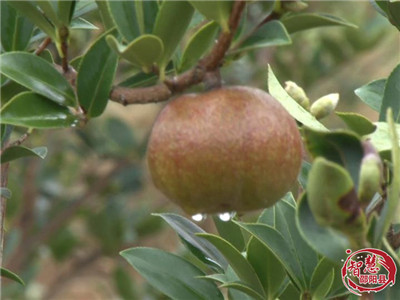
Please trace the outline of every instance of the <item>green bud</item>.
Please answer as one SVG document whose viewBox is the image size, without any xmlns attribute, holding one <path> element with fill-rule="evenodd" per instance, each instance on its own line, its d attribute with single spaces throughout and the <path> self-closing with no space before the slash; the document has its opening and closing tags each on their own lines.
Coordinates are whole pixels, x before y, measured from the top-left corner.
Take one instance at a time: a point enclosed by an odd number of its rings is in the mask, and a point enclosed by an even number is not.
<svg viewBox="0 0 400 300">
<path fill-rule="evenodd" d="M 308 4 L 304 2 L 297 0 L 293 1 L 282 1 L 282 5 L 286 11 L 299 12 L 303 10 L 308 7 Z"/>
<path fill-rule="evenodd" d="M 324 96 L 315 101 L 311 106 L 310 111 L 313 116 L 317 119 L 321 119 L 327 116 L 332 113 L 335 109 L 338 103 L 339 99 L 339 94 L 337 93 L 333 93 Z"/>
<path fill-rule="evenodd" d="M 307 110 L 311 109 L 310 108 L 310 101 L 306 94 L 304 90 L 294 82 L 290 81 L 286 81 L 285 84 L 285 89 L 288 94 L 298 103 L 304 108 Z"/>
</svg>

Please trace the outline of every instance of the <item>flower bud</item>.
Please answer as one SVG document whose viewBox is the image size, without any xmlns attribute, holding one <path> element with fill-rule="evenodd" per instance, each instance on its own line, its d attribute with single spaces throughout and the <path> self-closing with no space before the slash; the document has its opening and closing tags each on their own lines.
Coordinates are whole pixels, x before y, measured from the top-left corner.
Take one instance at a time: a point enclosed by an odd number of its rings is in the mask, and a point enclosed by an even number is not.
<svg viewBox="0 0 400 300">
<path fill-rule="evenodd" d="M 339 94 L 337 93 L 332 93 L 334 94 L 329 94 L 322 97 L 315 101 L 311 106 L 310 111 L 313 116 L 317 119 L 321 119 L 327 116 L 333 112 L 337 105 L 339 100 Z"/>
<path fill-rule="evenodd" d="M 292 81 L 286 81 L 285 84 L 285 89 L 288 94 L 298 103 L 304 108 L 309 111 L 310 105 L 310 101 L 306 94 L 304 90 L 294 82 Z"/>
</svg>

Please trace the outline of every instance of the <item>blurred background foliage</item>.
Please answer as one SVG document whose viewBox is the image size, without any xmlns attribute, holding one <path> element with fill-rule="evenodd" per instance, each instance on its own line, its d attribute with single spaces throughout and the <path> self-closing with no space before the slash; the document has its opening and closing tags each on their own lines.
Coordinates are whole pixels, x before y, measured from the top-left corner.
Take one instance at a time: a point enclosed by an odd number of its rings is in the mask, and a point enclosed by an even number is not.
<svg viewBox="0 0 400 300">
<path fill-rule="evenodd" d="M 126 107 L 110 102 L 105 113 L 101 118 L 91 120 L 84 128 L 38 131 L 31 136 L 27 145 L 47 145 L 49 152 L 46 159 L 42 161 L 27 158 L 14 161 L 10 164 L 9 187 L 13 192 L 13 197 L 7 204 L 7 237 L 4 261 L 9 268 L 18 274 L 27 282 L 24 288 L 5 279 L 2 293 L 5 299 L 163 299 L 162 295 L 147 285 L 118 254 L 120 250 L 134 246 L 153 246 L 167 250 L 184 251 L 178 244 L 176 235 L 159 218 L 151 216 L 151 212 L 182 212 L 156 191 L 150 180 L 145 161 L 147 139 L 155 117 L 164 104 L 133 105 Z M 271 65 L 281 82 L 288 80 L 294 81 L 304 88 L 312 100 L 329 93 L 340 92 L 339 111 L 357 111 L 376 121 L 378 115 L 357 99 L 353 91 L 367 82 L 387 76 L 399 60 L 399 38 L 397 30 L 373 9 L 368 1 L 310 1 L 308 10 L 331 13 L 357 25 L 359 28 L 337 27 L 328 27 L 293 33 L 291 45 L 257 50 L 228 63 L 221 71 L 225 84 L 241 84 L 266 88 L 267 64 Z M 102 30 L 76 30 L 72 32 L 70 51 L 71 58 L 80 56 Z M 266 2 L 256 1 L 247 9 L 247 22 L 256 24 L 260 19 L 260 13 Z M 117 81 L 122 81 L 132 74 L 132 67 L 121 62 L 117 75 Z M 85 18 L 101 29 L 100 15 L 94 10 L 86 13 Z M 332 115 L 323 122 L 332 129 L 344 126 L 337 116 Z M 212 233 L 213 221 L 209 218 L 199 224 Z M 256 215 L 248 215 L 243 218 L 251 220 Z M 197 23 L 202 20 L 198 15 L 193 22 Z M 15 131 L 15 138 L 23 132 Z"/>
</svg>

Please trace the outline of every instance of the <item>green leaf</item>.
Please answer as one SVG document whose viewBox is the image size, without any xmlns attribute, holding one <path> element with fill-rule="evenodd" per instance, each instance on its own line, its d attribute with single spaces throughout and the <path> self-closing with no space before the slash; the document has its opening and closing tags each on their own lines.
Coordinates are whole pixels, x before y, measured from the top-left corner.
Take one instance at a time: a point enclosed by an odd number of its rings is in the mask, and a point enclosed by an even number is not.
<svg viewBox="0 0 400 300">
<path fill-rule="evenodd" d="M 73 16 L 73 18 L 77 18 L 83 16 L 83 15 L 95 10 L 97 8 L 96 4 L 94 0 L 86 0 L 84 1 L 77 1 Z"/>
<path fill-rule="evenodd" d="M 389 108 L 387 111 L 387 121 L 389 128 L 390 139 L 392 144 L 392 162 L 393 166 L 391 182 L 387 189 L 387 198 L 384 204 L 384 206 L 381 212 L 375 228 L 373 246 L 376 247 L 380 247 L 382 242 L 382 238 L 386 236 L 388 230 L 392 222 L 399 223 L 400 221 L 399 213 L 400 207 L 399 201 L 400 189 L 400 153 L 399 136 L 395 126 L 395 122 L 393 116 L 392 110 Z"/>
<path fill-rule="evenodd" d="M 98 8 L 102 22 L 106 30 L 108 30 L 114 27 L 115 25 L 114 20 L 111 14 L 110 9 L 108 4 L 110 1 L 97 0 L 95 1 Z"/>
<path fill-rule="evenodd" d="M 214 39 L 218 29 L 217 23 L 213 22 L 209 22 L 203 26 L 198 29 L 191 37 L 186 46 L 183 52 L 179 67 L 179 71 L 182 72 L 187 70 L 196 64 L 199 59 L 207 52 L 214 43 Z"/>
<path fill-rule="evenodd" d="M 16 10 L 5 1 L 1 1 L 1 23 L 0 27 L 1 31 L 1 46 L 5 52 L 12 51 L 22 51 L 26 49 L 29 43 L 34 27 L 32 23 L 26 18 L 21 16 Z"/>
<path fill-rule="evenodd" d="M 153 34 L 157 36 L 162 40 L 164 47 L 164 52 L 158 63 L 160 68 L 161 79 L 163 79 L 163 74 L 166 67 L 176 48 L 180 42 L 190 23 L 194 10 L 192 6 L 187 1 L 163 1 L 158 12 L 153 31 Z"/>
<path fill-rule="evenodd" d="M 189 1 L 190 3 L 194 7 L 209 20 L 213 20 L 217 22 L 222 28 L 224 32 L 229 32 L 229 19 L 232 8 L 233 1 Z"/>
<path fill-rule="evenodd" d="M 377 127 L 368 119 L 364 116 L 360 114 L 351 112 L 335 112 L 335 114 L 341 118 L 351 130 L 355 132 L 361 136 L 367 135 L 373 133 L 376 129 Z"/>
<path fill-rule="evenodd" d="M 299 290 L 291 283 L 289 283 L 286 288 L 283 292 L 279 297 L 279 300 L 286 300 L 301 299 L 301 296 Z"/>
<path fill-rule="evenodd" d="M 390 106 L 392 108 L 394 121 L 397 123 L 400 123 L 400 100 L 399 102 L 400 94 L 400 63 L 392 72 L 387 79 L 385 87 L 382 101 L 382 105 L 380 110 L 379 121 L 386 121 L 386 116 L 387 110 Z"/>
<path fill-rule="evenodd" d="M 74 126 L 78 121 L 77 117 L 72 114 L 68 108 L 61 106 L 42 96 L 31 92 L 24 92 L 17 95 L 4 105 L 0 111 L 1 121 L 2 124 L 9 124 L 18 126 L 38 128 L 48 128 L 69 127 Z"/>
<path fill-rule="evenodd" d="M 36 4 L 41 10 L 44 14 L 45 17 L 49 20 L 58 28 L 62 27 L 63 25 L 52 4 L 51 1 L 47 0 L 39 0 L 41 1 L 36 1 Z"/>
<path fill-rule="evenodd" d="M 106 32 L 95 41 L 83 57 L 81 61 L 77 78 L 77 93 L 80 104 L 85 111 L 88 117 L 96 117 L 102 114 L 105 110 L 116 71 L 118 56 L 108 46 L 106 40 L 106 36 L 110 34 L 115 34 L 117 30 L 113 29 Z"/>
<path fill-rule="evenodd" d="M 234 50 L 233 52 L 241 52 L 265 47 L 276 46 L 287 45 L 292 43 L 291 39 L 288 33 L 283 25 L 280 21 L 275 20 L 275 21 L 268 22 L 260 27 L 249 37 L 241 44 L 239 48 Z"/>
<path fill-rule="evenodd" d="M 264 296 L 263 288 L 257 275 L 255 271 L 251 265 L 241 253 L 231 244 L 227 241 L 218 236 L 212 234 L 204 233 L 195 234 L 201 237 L 212 243 L 225 257 L 234 271 L 243 282 L 247 284 L 258 293 Z"/>
<path fill-rule="evenodd" d="M 308 151 L 310 152 L 313 157 L 317 157 L 321 156 L 329 160 L 337 163 L 346 168 L 350 174 L 357 191 L 359 178 L 359 172 L 361 165 L 361 163 L 364 153 L 360 137 L 351 131 L 338 130 L 333 132 L 320 132 L 304 128 L 304 135 Z"/>
<path fill-rule="evenodd" d="M 11 189 L 10 191 L 9 189 L 4 187 L 0 187 L 0 197 L 3 197 L 7 199 L 11 199 L 12 195 Z"/>
<path fill-rule="evenodd" d="M 54 61 L 51 51 L 47 49 L 44 50 L 39 54 L 39 58 L 40 57 L 44 59 L 48 62 L 52 64 L 54 63 Z"/>
<path fill-rule="evenodd" d="M 371 82 L 359 88 L 354 91 L 357 96 L 365 103 L 374 110 L 378 112 L 379 112 L 381 108 L 384 91 L 384 90 L 386 83 L 386 79 L 380 79 Z"/>
<path fill-rule="evenodd" d="M 339 263 L 340 261 L 345 255 L 347 249 L 351 248 L 348 239 L 341 233 L 336 231 L 329 227 L 322 227 L 318 225 L 310 209 L 306 194 L 302 194 L 297 211 L 297 222 L 299 230 L 302 235 L 312 248 L 313 248 L 319 253 L 325 256 L 334 262 Z"/>
<path fill-rule="evenodd" d="M 303 159 L 299 177 L 298 175 L 298 180 L 302 187 L 305 189 L 307 185 L 309 171 L 311 168 L 311 164 L 308 162 L 304 160 Z"/>
<path fill-rule="evenodd" d="M 30 156 L 36 156 L 42 159 L 46 158 L 47 152 L 47 147 L 38 147 L 31 149 L 26 147 L 20 146 L 13 146 L 8 148 L 2 153 L 1 158 L 1 163 L 5 163 L 20 158 Z"/>
<path fill-rule="evenodd" d="M 387 4 L 387 13 L 390 21 L 399 31 L 400 29 L 400 3 L 397 1 L 389 1 Z"/>
<path fill-rule="evenodd" d="M 19 283 L 23 285 L 25 285 L 24 281 L 16 274 L 9 270 L 5 268 L 1 267 L 0 268 L 0 276 L 6 278 L 7 278 L 14 281 Z"/>
<path fill-rule="evenodd" d="M 25 87 L 61 105 L 68 106 L 76 106 L 76 102 L 74 92 L 72 88 L 66 79 L 48 62 L 44 59 L 33 54 L 21 52 L 13 52 L 9 53 L 1 54 L 0 67 L 0 72 L 4 75 Z"/>
<path fill-rule="evenodd" d="M 262 224 L 258 224 L 242 223 L 237 222 L 239 226 L 240 226 L 250 233 L 255 237 L 268 248 L 271 250 L 271 251 L 285 268 L 290 276 L 293 283 L 298 287 L 303 289 L 307 286 L 304 281 L 303 273 L 301 268 L 300 263 L 297 259 L 294 250 L 288 243 L 282 235 L 274 228 L 270 226 Z"/>
<path fill-rule="evenodd" d="M 385 122 L 377 122 L 373 123 L 377 126 L 377 129 L 370 135 L 368 137 L 376 149 L 380 152 L 387 151 L 392 149 L 392 143 L 389 137 L 389 127 L 387 123 Z M 400 136 L 400 124 L 395 124 L 396 132 L 397 130 L 397 135 Z"/>
<path fill-rule="evenodd" d="M 118 31 L 123 37 L 127 42 L 130 42 L 137 38 L 140 34 L 138 22 L 136 14 L 136 10 L 135 1 L 107 1 L 108 7 L 114 22 L 116 24 Z"/>
<path fill-rule="evenodd" d="M 333 269 L 326 274 L 328 275 L 326 275 L 312 294 L 312 299 L 318 300 L 319 299 L 325 299 L 325 298 L 332 286 L 334 278 L 335 273 Z"/>
<path fill-rule="evenodd" d="M 172 299 L 178 299 L 182 300 L 193 299 L 205 300 L 212 299 L 223 299 L 222 294 L 214 283 L 209 281 L 198 279 L 197 277 L 206 275 L 202 271 L 187 261 L 178 256 L 163 251 L 158 249 L 150 248 L 133 248 L 122 251 L 120 254 L 154 287 Z"/>
<path fill-rule="evenodd" d="M 141 34 L 151 34 L 154 26 L 155 20 L 157 16 L 159 5 L 156 1 L 135 1 L 137 18 L 138 18 L 138 22 Z"/>
<path fill-rule="evenodd" d="M 70 24 L 70 29 L 73 30 L 80 30 L 78 29 L 87 30 L 98 30 L 99 28 L 93 24 L 82 18 L 77 18 L 73 20 L 72 20 Z"/>
<path fill-rule="evenodd" d="M 253 299 L 264 300 L 265 298 L 256 291 L 250 286 L 249 285 L 242 282 L 228 282 L 221 285 L 220 288 L 225 288 L 234 289 L 242 292 L 248 295 Z"/>
<path fill-rule="evenodd" d="M 292 98 L 288 94 L 280 84 L 273 72 L 271 67 L 268 65 L 268 89 L 270 94 L 283 105 L 284 108 L 298 121 L 310 128 L 318 130 L 327 130 L 324 125 L 323 125 L 313 116 Z"/>
<path fill-rule="evenodd" d="M 181 216 L 175 214 L 167 213 L 161 214 L 155 214 L 153 215 L 158 216 L 165 220 L 177 233 L 182 239 L 205 255 L 206 258 L 212 263 L 211 266 L 218 266 L 221 271 L 226 269 L 228 265 L 227 261 L 221 254 L 219 250 L 211 243 L 201 238 L 196 235 L 198 233 L 206 233 L 205 231 L 195 224 L 189 220 Z"/>
<path fill-rule="evenodd" d="M 72 17 L 73 16 L 76 4 L 77 1 L 73 0 L 66 0 L 62 1 L 58 1 L 57 5 L 57 13 L 58 17 L 61 21 L 61 23 L 67 26 L 70 24 Z"/>
<path fill-rule="evenodd" d="M 105 38 L 109 46 L 122 57 L 127 60 L 134 65 L 142 68 L 144 72 L 149 73 L 152 67 L 162 54 L 163 52 L 163 45 L 161 39 L 154 35 L 142 35 L 136 39 L 131 42 L 126 46 L 121 45 L 114 36 L 110 35 Z"/>
<path fill-rule="evenodd" d="M 338 17 L 327 14 L 319 13 L 295 13 L 293 14 L 289 14 L 281 19 L 282 22 L 290 34 L 300 31 L 325 26 L 333 26 L 337 25 L 350 27 L 357 28 L 357 26 L 353 24 L 348 22 L 345 20 Z"/>
<path fill-rule="evenodd" d="M 247 247 L 247 258 L 250 263 L 253 267 L 264 289 L 266 295 L 266 299 L 275 299 L 279 296 L 280 286 L 284 281 L 286 277 L 286 272 L 283 266 L 280 262 L 270 250 L 256 238 L 251 237 Z"/>
<path fill-rule="evenodd" d="M 7 80 L 9 81 L 2 85 L 0 90 L 1 98 L 2 105 L 3 105 L 9 101 L 12 98 L 18 94 L 22 92 L 27 91 L 27 89 L 23 86 L 19 84 L 14 81 L 10 80 Z"/>
<path fill-rule="evenodd" d="M 37 26 L 51 38 L 54 40 L 57 40 L 56 31 L 52 24 L 48 20 L 37 8 L 35 3 L 32 1 L 7 1 L 7 4 L 11 6 L 17 10 L 20 14 L 24 16 Z"/>
<path fill-rule="evenodd" d="M 213 220 L 216 227 L 220 236 L 231 243 L 237 249 L 240 251 L 243 251 L 245 247 L 245 243 L 243 235 L 241 229 L 236 223 L 232 222 L 232 220 L 227 221 L 223 221 L 217 216 L 213 216 Z"/>
</svg>

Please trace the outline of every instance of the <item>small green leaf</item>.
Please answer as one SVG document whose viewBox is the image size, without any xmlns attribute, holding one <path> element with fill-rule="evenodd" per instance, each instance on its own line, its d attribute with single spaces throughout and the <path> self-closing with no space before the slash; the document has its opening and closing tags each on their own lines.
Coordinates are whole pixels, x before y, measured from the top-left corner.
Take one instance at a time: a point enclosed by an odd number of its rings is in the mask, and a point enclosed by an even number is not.
<svg viewBox="0 0 400 300">
<path fill-rule="evenodd" d="M 47 147 L 38 147 L 31 149 L 26 147 L 20 146 L 15 146 L 7 148 L 2 154 L 1 157 L 1 163 L 5 163 L 23 157 L 32 156 L 36 156 L 42 159 L 46 158 L 47 152 Z"/>
<path fill-rule="evenodd" d="M 373 133 L 376 129 L 377 127 L 368 119 L 364 116 L 360 114 L 351 112 L 335 112 L 335 114 L 341 118 L 351 130 L 362 136 L 367 135 Z"/>
<path fill-rule="evenodd" d="M 110 35 L 105 38 L 109 46 L 122 57 L 127 60 L 134 65 L 142 68 L 144 72 L 149 73 L 153 65 L 159 58 L 163 52 L 163 45 L 161 39 L 154 35 L 142 35 L 128 44 L 127 46 L 124 46 L 119 43 L 116 38 Z"/>
<path fill-rule="evenodd" d="M 155 214 L 153 215 L 158 216 L 165 220 L 177 233 L 178 235 L 190 245 L 197 249 L 204 254 L 206 258 L 212 262 L 212 266 L 217 265 L 221 270 L 225 270 L 227 268 L 228 264 L 225 258 L 221 254 L 219 250 L 211 243 L 201 238 L 196 235 L 198 233 L 206 233 L 205 231 L 195 224 L 189 220 L 181 216 L 175 214 L 167 213 L 161 214 Z"/>
<path fill-rule="evenodd" d="M 72 17 L 73 16 L 76 4 L 77 1 L 73 0 L 65 0 L 63 1 L 58 1 L 57 5 L 58 5 L 57 9 L 57 13 L 58 17 L 63 25 L 67 26 L 70 24 Z"/>
<path fill-rule="evenodd" d="M 192 6 L 194 7 L 209 20 L 213 20 L 217 22 L 222 28 L 224 32 L 229 32 L 229 19 L 232 8 L 233 1 L 189 1 Z"/>
<path fill-rule="evenodd" d="M 21 16 L 16 10 L 5 1 L 1 1 L 1 23 L 0 27 L 1 31 L 1 45 L 4 51 L 21 51 L 25 50 L 29 43 L 34 27 L 32 23 L 26 18 Z"/>
<path fill-rule="evenodd" d="M 9 270 L 5 268 L 1 267 L 0 268 L 0 276 L 6 278 L 10 279 L 23 285 L 25 285 L 24 281 L 16 274 Z"/>
<path fill-rule="evenodd" d="M 273 72 L 271 67 L 269 65 L 268 70 L 268 89 L 270 94 L 283 105 L 286 110 L 298 121 L 310 128 L 318 130 L 322 130 L 327 131 L 326 127 L 317 120 L 306 110 L 292 98 L 288 94 L 280 84 Z"/>
<path fill-rule="evenodd" d="M 375 122 L 374 125 L 376 125 L 377 129 L 370 135 L 368 137 L 378 152 L 389 151 L 392 149 L 392 143 L 390 139 L 388 138 L 389 134 L 389 127 L 387 123 L 385 122 Z M 395 124 L 396 132 L 397 130 L 397 135 L 400 136 L 400 124 Z"/>
<path fill-rule="evenodd" d="M 385 87 L 382 101 L 382 105 L 380 110 L 379 121 L 386 121 L 386 116 L 387 110 L 390 106 L 392 108 L 394 121 L 397 123 L 400 123 L 400 100 L 399 102 L 400 94 L 400 63 L 394 69 L 387 79 Z"/>
<path fill-rule="evenodd" d="M 106 40 L 106 36 L 110 34 L 115 34 L 117 30 L 113 29 L 106 32 L 95 41 L 83 57 L 81 61 L 77 78 L 77 93 L 80 104 L 89 117 L 96 117 L 102 114 L 106 107 L 116 70 L 118 57 L 108 46 Z"/>
<path fill-rule="evenodd" d="M 350 27 L 357 28 L 357 26 L 342 19 L 338 17 L 326 14 L 318 13 L 295 13 L 293 14 L 289 14 L 281 19 L 282 22 L 290 34 L 299 31 L 320 27 L 325 26 L 333 26 L 337 25 Z"/>
<path fill-rule="evenodd" d="M 75 125 L 78 121 L 77 117 L 72 114 L 68 108 L 59 105 L 47 98 L 32 92 L 24 92 L 17 95 L 4 105 L 0 111 L 1 121 L 2 124 L 9 124 L 18 126 L 38 128 L 47 128 L 70 127 Z"/>
<path fill-rule="evenodd" d="M 93 24 L 82 18 L 77 18 L 73 20 L 72 20 L 70 24 L 70 29 L 73 30 L 83 29 L 86 30 L 98 30 L 99 28 Z"/>
<path fill-rule="evenodd" d="M 72 88 L 66 79 L 48 62 L 44 59 L 33 54 L 21 52 L 9 52 L 1 55 L 0 66 L 0 72 L 4 75 L 25 87 L 61 105 L 68 106 L 75 106 L 76 102 L 74 92 Z"/>
<path fill-rule="evenodd" d="M 140 34 L 138 22 L 136 14 L 136 10 L 135 1 L 107 1 L 108 7 L 114 22 L 116 24 L 118 31 L 123 37 L 127 42 L 130 42 L 137 38 Z"/>
<path fill-rule="evenodd" d="M 114 27 L 115 25 L 114 21 L 111 15 L 110 9 L 108 3 L 110 1 L 96 0 L 95 0 L 101 19 L 105 29 L 108 30 Z"/>
<path fill-rule="evenodd" d="M 22 15 L 28 18 L 31 22 L 37 26 L 50 37 L 54 40 L 57 40 L 56 35 L 56 31 L 52 24 L 48 20 L 37 8 L 35 3 L 32 1 L 7 1 L 7 4 L 13 7 Z"/>
<path fill-rule="evenodd" d="M 301 233 L 312 248 L 313 248 L 319 253 L 325 256 L 334 262 L 339 263 L 342 258 L 344 257 L 346 249 L 351 248 L 348 239 L 343 234 L 328 227 L 322 227 L 318 225 L 310 209 L 306 193 L 300 199 L 300 200 L 297 212 L 297 223 Z"/>
<path fill-rule="evenodd" d="M 357 96 L 365 103 L 374 110 L 378 112 L 381 110 L 382 101 L 384 92 L 385 84 L 386 86 L 386 79 L 380 79 L 371 82 L 359 88 L 354 91 Z"/>
<path fill-rule="evenodd" d="M 389 134 L 391 135 L 386 138 L 390 138 L 392 145 L 392 160 L 393 168 L 391 182 L 387 189 L 387 198 L 385 202 L 384 206 L 381 212 L 375 228 L 373 246 L 376 247 L 380 247 L 383 239 L 386 235 L 389 228 L 392 222 L 398 223 L 400 220 L 399 214 L 400 206 L 399 202 L 400 188 L 400 153 L 399 136 L 395 126 L 395 123 L 392 110 L 389 108 L 387 111 L 387 121 L 389 129 Z"/>
<path fill-rule="evenodd" d="M 9 189 L 4 187 L 0 187 L 0 197 L 3 197 L 7 199 L 11 199 L 12 195 L 11 189 L 10 191 Z"/>
<path fill-rule="evenodd" d="M 206 280 L 202 280 L 197 277 L 206 275 L 202 271 L 187 261 L 180 257 L 163 251 L 158 249 L 150 248 L 132 248 L 122 251 L 120 254 L 154 287 L 172 299 L 184 300 L 191 299 L 196 300 L 223 299 L 223 296 L 217 287 L 213 282 Z"/>
<path fill-rule="evenodd" d="M 158 12 L 153 31 L 153 34 L 157 36 L 162 40 L 164 47 L 164 52 L 158 63 L 159 64 L 161 77 L 163 79 L 163 74 L 166 67 L 174 52 L 186 31 L 186 30 L 190 23 L 194 10 L 192 6 L 187 1 L 163 1 Z"/>
<path fill-rule="evenodd" d="M 185 71 L 195 65 L 200 58 L 207 52 L 214 43 L 214 39 L 218 29 L 217 23 L 213 22 L 209 22 L 203 26 L 198 29 L 198 31 L 193 34 L 187 44 L 183 52 L 182 57 L 180 62 L 179 71 L 181 72 Z"/>
<path fill-rule="evenodd" d="M 291 39 L 288 33 L 283 25 L 280 21 L 275 20 L 267 23 L 260 27 L 249 37 L 241 44 L 239 48 L 234 50 L 233 52 L 241 52 L 255 49 L 268 47 L 273 46 L 278 46 L 291 44 Z"/>
<path fill-rule="evenodd" d="M 264 296 L 264 291 L 260 281 L 256 273 L 251 265 L 241 253 L 231 244 L 227 241 L 218 236 L 212 234 L 204 233 L 195 234 L 201 237 L 212 243 L 225 257 L 229 263 L 232 268 L 241 280 L 247 284 L 252 288 L 258 293 Z"/>
</svg>

